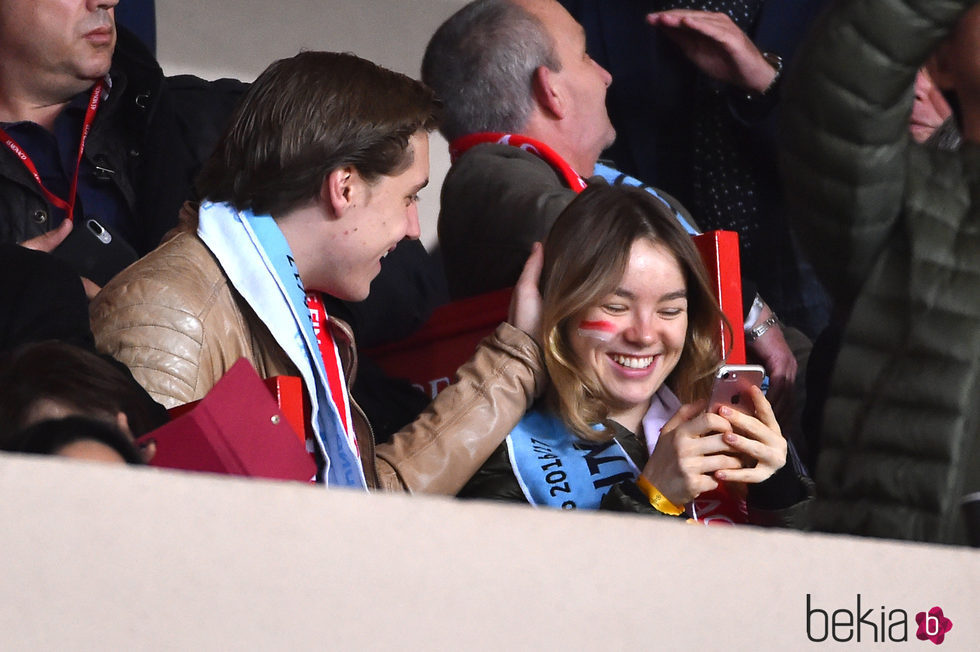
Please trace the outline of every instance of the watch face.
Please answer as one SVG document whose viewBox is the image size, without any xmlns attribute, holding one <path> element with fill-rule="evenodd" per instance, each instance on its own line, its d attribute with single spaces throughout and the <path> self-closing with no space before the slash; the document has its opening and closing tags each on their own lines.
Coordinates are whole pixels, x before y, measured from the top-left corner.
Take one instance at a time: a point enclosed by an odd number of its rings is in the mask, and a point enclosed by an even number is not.
<svg viewBox="0 0 980 652">
<path fill-rule="evenodd" d="M 776 70 L 777 74 L 781 73 L 783 66 L 783 60 L 781 56 L 775 53 L 765 52 L 763 56 L 768 63 Z"/>
</svg>

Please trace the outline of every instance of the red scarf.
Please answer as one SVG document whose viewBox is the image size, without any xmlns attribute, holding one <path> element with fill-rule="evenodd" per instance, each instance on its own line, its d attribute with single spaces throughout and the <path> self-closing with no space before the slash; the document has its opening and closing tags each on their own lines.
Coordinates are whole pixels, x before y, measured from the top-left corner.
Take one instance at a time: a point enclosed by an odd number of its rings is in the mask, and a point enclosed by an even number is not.
<svg viewBox="0 0 980 652">
<path fill-rule="evenodd" d="M 479 144 L 491 143 L 514 146 L 535 155 L 546 162 L 561 175 L 568 187 L 577 192 L 584 190 L 587 185 L 584 179 L 559 155 L 547 145 L 541 142 L 519 134 L 508 134 L 500 132 L 478 132 L 455 139 L 450 145 L 451 162 L 455 163 L 466 151 Z"/>
<path fill-rule="evenodd" d="M 306 294 L 307 306 L 310 312 L 313 328 L 324 364 L 330 392 L 337 408 L 348 438 L 353 441 L 356 453 L 360 458 L 359 444 L 354 433 L 349 404 L 349 397 L 346 381 L 343 377 L 339 351 L 327 325 L 327 317 L 322 298 L 319 293 L 310 292 Z"/>
</svg>

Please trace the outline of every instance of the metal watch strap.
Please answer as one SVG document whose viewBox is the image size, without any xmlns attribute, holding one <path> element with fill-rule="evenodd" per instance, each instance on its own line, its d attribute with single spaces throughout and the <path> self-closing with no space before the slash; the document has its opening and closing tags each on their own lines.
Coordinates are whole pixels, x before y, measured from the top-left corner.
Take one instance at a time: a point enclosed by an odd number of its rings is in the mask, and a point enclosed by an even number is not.
<svg viewBox="0 0 980 652">
<path fill-rule="evenodd" d="M 760 324 L 749 330 L 746 334 L 746 343 L 753 343 L 779 322 L 777 315 L 774 312 L 770 317 Z"/>
</svg>

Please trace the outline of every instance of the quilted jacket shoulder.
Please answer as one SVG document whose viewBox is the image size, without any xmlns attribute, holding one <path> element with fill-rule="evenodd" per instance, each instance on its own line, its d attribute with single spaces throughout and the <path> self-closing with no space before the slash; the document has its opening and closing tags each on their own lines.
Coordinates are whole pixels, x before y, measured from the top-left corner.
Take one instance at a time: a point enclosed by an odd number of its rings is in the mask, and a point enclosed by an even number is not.
<svg viewBox="0 0 980 652">
<path fill-rule="evenodd" d="M 814 527 L 832 531 L 939 542 L 964 542 L 958 499 L 980 488 L 980 405 L 980 203 L 980 147 L 968 144 L 957 154 L 914 146 L 906 132 L 915 70 L 974 0 L 859 0 L 837 3 L 815 29 L 784 89 L 783 165 L 792 217 L 814 265 L 841 309 L 849 314 L 823 414 L 822 447 L 817 470 L 818 501 L 814 513 Z"/>
</svg>

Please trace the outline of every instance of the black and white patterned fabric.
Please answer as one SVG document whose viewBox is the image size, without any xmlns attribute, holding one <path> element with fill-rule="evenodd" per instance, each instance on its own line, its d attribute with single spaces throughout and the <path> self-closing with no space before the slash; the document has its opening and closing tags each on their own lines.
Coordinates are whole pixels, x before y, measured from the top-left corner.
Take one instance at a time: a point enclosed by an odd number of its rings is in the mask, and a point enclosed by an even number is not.
<svg viewBox="0 0 980 652">
<path fill-rule="evenodd" d="M 692 184 L 694 192 L 693 213 L 705 229 L 723 228 L 739 232 L 743 256 L 751 256 L 754 250 L 767 246 L 765 228 L 761 218 L 758 196 L 758 174 L 754 173 L 749 153 L 753 144 L 742 134 L 743 130 L 736 122 L 727 105 L 729 89 L 703 75 L 699 79 L 694 111 L 693 156 Z M 665 0 L 663 9 L 691 9 L 727 13 L 736 25 L 750 33 L 764 0 Z"/>
</svg>

